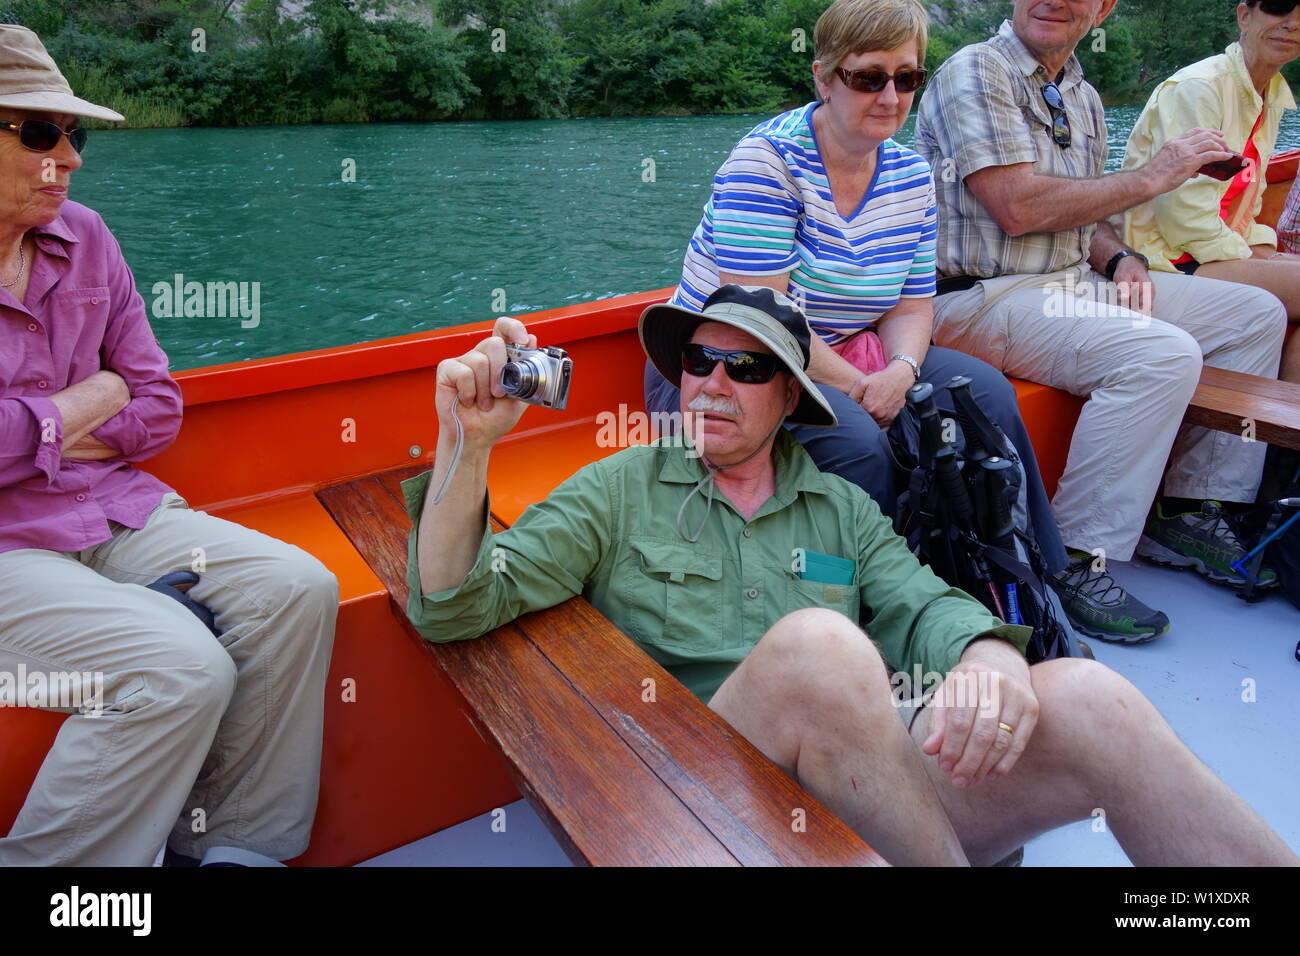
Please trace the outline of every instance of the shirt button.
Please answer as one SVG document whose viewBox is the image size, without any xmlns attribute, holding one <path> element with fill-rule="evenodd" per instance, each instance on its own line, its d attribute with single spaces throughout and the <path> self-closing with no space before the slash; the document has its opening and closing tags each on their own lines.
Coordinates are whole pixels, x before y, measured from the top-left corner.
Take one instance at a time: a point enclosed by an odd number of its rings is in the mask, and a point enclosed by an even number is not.
<svg viewBox="0 0 1300 956">
<path fill-rule="evenodd" d="M 44 389 L 48 388 L 49 382 L 43 380 L 37 383 L 40 389 Z"/>
<path fill-rule="evenodd" d="M 38 331 L 38 325 L 35 323 L 29 323 L 28 330 L 33 332 Z"/>
<path fill-rule="evenodd" d="M 84 493 L 78 493 L 75 497 L 78 502 L 84 501 L 86 497 Z"/>
<path fill-rule="evenodd" d="M 97 297 L 92 297 L 90 301 L 92 305 L 96 305 L 99 304 L 99 298 Z"/>
<path fill-rule="evenodd" d="M 749 527 L 742 530 L 742 535 L 746 538 L 752 537 L 752 531 Z"/>
<path fill-rule="evenodd" d="M 751 599 L 757 598 L 759 593 L 757 589 L 751 588 L 746 591 L 746 596 Z"/>
</svg>

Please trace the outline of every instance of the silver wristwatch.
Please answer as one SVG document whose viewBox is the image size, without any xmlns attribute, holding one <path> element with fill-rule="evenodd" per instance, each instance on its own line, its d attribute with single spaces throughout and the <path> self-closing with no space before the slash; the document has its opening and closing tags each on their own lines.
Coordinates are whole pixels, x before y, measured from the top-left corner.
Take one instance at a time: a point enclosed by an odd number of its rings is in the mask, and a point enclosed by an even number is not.
<svg viewBox="0 0 1300 956">
<path fill-rule="evenodd" d="M 899 353 L 890 356 L 889 361 L 901 360 L 911 367 L 914 374 L 914 382 L 919 381 L 920 375 L 919 364 L 915 358 L 905 354 Z"/>
</svg>

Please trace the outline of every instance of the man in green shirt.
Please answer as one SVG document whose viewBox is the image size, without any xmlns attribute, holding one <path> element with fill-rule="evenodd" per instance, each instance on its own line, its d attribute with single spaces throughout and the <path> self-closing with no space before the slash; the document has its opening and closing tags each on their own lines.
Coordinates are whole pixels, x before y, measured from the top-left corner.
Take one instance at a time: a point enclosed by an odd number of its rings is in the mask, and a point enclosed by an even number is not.
<svg viewBox="0 0 1300 956">
<path fill-rule="evenodd" d="M 787 298 L 771 289 L 731 285 L 715 291 L 701 314 L 670 306 L 653 306 L 641 316 L 641 343 L 660 372 L 680 387 L 684 430 L 695 438 L 630 448 L 581 469 L 504 533 L 490 533 L 486 479 L 489 450 L 518 420 L 525 405 L 502 396 L 499 384 L 506 343 L 537 344 L 516 319 L 499 319 L 493 336 L 465 355 L 438 366 L 440 434 L 434 470 L 403 485 L 412 520 L 409 617 L 431 642 L 475 638 L 523 614 L 584 594 L 622 630 L 894 863 L 994 863 L 1042 831 L 1092 815 L 1100 797 L 1134 862 L 1265 862 L 1295 858 L 1268 826 L 1182 745 L 1146 699 L 1118 675 L 1091 661 L 1059 660 L 1029 668 L 1023 655 L 1029 629 L 1005 624 L 918 563 L 869 497 L 856 486 L 818 470 L 782 422 L 835 427 L 835 417 L 806 375 L 810 344 L 808 323 Z M 1169 807 L 1189 801 L 1223 839 L 1178 833 L 1186 850 L 1171 848 Z M 898 707 L 885 662 L 905 675 L 926 674 L 916 692 L 943 684 L 926 707 Z M 453 405 L 463 428 L 463 454 L 449 479 L 456 434 Z M 1107 734 L 1099 741 L 1090 713 L 1098 708 Z"/>
</svg>

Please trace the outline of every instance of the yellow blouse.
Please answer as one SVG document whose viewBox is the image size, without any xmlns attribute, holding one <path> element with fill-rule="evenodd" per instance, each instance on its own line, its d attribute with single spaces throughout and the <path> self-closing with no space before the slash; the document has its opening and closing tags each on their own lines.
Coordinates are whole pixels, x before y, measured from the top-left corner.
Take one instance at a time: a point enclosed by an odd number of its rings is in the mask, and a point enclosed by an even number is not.
<svg viewBox="0 0 1300 956">
<path fill-rule="evenodd" d="M 1220 204 L 1231 183 L 1201 175 L 1164 194 L 1123 214 L 1122 233 L 1125 243 L 1147 257 L 1153 270 L 1173 272 L 1172 261 L 1187 253 L 1200 262 L 1250 258 L 1252 245 L 1277 246 L 1275 230 L 1256 221 L 1262 204 L 1268 161 L 1275 146 L 1283 110 L 1296 109 L 1296 101 L 1280 73 L 1270 81 L 1266 111 L 1253 140 L 1262 161 L 1230 224 L 1220 217 Z M 1196 127 L 1222 130 L 1230 148 L 1243 153 L 1249 136 L 1265 104 L 1251 81 L 1240 44 L 1234 43 L 1223 53 L 1188 66 L 1159 85 L 1153 92 L 1128 140 L 1123 169 L 1137 169 L 1150 161 L 1166 142 Z"/>
</svg>

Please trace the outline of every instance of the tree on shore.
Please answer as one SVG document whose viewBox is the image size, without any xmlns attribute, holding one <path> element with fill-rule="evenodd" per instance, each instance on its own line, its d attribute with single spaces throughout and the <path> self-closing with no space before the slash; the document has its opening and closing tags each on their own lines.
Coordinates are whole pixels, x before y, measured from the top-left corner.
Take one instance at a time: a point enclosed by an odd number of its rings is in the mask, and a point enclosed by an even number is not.
<svg viewBox="0 0 1300 956">
<path fill-rule="evenodd" d="M 830 0 L 293 0 L 0 0 L 0 19 L 31 26 L 83 89 L 124 113 L 132 125 L 206 125 L 774 112 L 812 98 L 813 26 Z M 1183 66 L 1221 51 L 1237 35 L 1231 0 L 1121 0 L 1114 14 L 1079 46 L 1085 72 L 1108 104 L 1142 103 L 1154 85 Z M 1012 0 L 926 0 L 932 18 L 927 64 L 933 69 L 964 45 L 988 38 L 1011 13 Z M 1285 72 L 1290 79 L 1300 75 L 1294 63 Z"/>
</svg>

